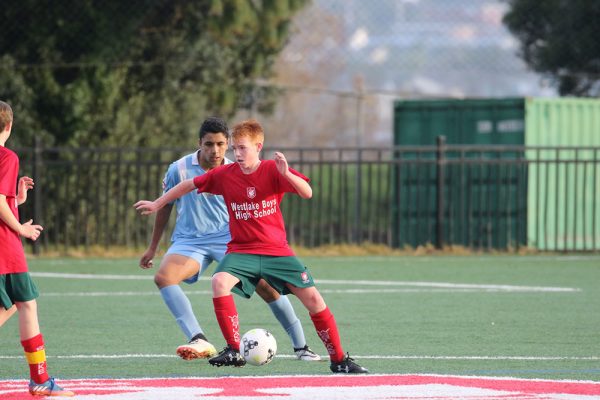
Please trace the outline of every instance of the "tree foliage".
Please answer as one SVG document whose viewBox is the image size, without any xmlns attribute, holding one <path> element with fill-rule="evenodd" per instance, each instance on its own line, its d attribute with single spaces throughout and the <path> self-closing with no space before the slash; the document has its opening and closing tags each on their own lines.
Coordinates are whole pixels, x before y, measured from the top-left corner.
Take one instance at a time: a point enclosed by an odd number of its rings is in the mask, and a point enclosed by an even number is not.
<svg viewBox="0 0 600 400">
<path fill-rule="evenodd" d="M 126 2 L 119 0 L 62 0 L 58 2 L 30 0 L 5 0 L 2 6 L 5 15 L 0 43 L 0 97 L 14 105 L 16 122 L 14 140 L 17 144 L 30 145 L 36 135 L 47 144 L 68 145 L 166 146 L 190 144 L 190 138 L 194 138 L 200 121 L 208 114 L 230 116 L 248 97 L 257 79 L 271 77 L 274 59 L 288 40 L 291 17 L 309 0 L 137 0 Z"/>
<path fill-rule="evenodd" d="M 508 0 L 511 10 L 504 16 L 504 22 L 511 32 L 517 37 L 521 44 L 520 55 L 533 70 L 550 76 L 556 84 L 561 95 L 600 96 L 600 45 L 598 41 L 600 34 L 600 1 L 588 0 Z"/>
</svg>

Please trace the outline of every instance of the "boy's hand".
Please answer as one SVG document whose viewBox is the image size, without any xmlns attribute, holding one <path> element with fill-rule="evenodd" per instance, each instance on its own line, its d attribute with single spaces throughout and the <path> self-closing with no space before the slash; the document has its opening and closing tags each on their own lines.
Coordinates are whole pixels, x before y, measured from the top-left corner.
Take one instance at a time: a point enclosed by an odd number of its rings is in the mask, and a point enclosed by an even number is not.
<svg viewBox="0 0 600 400">
<path fill-rule="evenodd" d="M 149 215 L 158 211 L 160 209 L 159 208 L 155 201 L 140 200 L 134 204 L 134 208 L 139 211 L 140 211 L 142 215 Z"/>
<path fill-rule="evenodd" d="M 18 204 L 22 204 L 26 201 L 27 197 L 27 191 L 33 188 L 34 184 L 34 183 L 33 179 L 27 176 L 24 176 L 19 179 L 18 183 L 17 202 Z"/>
<path fill-rule="evenodd" d="M 32 224 L 33 220 L 30 220 L 23 224 L 22 223 L 19 233 L 21 236 L 25 237 L 34 241 L 39 237 L 43 228 L 41 225 L 34 225 Z"/>
<path fill-rule="evenodd" d="M 153 259 L 155 255 L 156 251 L 156 250 L 151 247 L 149 247 L 144 253 L 140 259 L 139 266 L 143 269 L 153 268 Z"/>
<path fill-rule="evenodd" d="M 274 155 L 274 159 L 278 170 L 281 174 L 285 176 L 287 174 L 288 170 L 288 164 L 286 159 L 283 153 L 279 152 L 275 152 Z"/>
</svg>

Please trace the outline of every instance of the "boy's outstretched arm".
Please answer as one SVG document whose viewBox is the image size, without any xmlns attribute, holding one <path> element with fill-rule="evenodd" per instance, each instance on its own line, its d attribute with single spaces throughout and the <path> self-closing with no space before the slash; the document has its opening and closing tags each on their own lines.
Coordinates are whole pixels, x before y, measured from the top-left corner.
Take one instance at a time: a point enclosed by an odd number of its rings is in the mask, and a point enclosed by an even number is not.
<svg viewBox="0 0 600 400">
<path fill-rule="evenodd" d="M 188 193 L 192 191 L 196 188 L 192 178 L 179 183 L 170 190 L 154 201 L 142 200 L 135 203 L 134 207 L 141 212 L 142 215 L 148 215 L 158 211 L 166 205 Z"/>
</svg>

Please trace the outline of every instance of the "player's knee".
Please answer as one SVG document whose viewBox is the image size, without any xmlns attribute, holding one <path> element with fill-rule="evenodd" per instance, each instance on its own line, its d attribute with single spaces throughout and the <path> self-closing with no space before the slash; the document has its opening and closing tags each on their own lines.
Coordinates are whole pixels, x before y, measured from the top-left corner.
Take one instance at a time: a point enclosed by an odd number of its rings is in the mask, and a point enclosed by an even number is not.
<svg viewBox="0 0 600 400">
<path fill-rule="evenodd" d="M 306 308 L 311 314 L 315 314 L 321 312 L 326 308 L 326 304 L 323 298 L 319 292 L 314 288 L 302 288 L 298 289 L 296 288 L 294 292 L 301 301 Z"/>
<path fill-rule="evenodd" d="M 160 271 L 155 274 L 154 278 L 154 282 L 156 286 L 160 289 L 173 284 L 167 275 L 166 275 Z"/>
<path fill-rule="evenodd" d="M 311 313 L 317 313 L 325 309 L 326 305 L 321 296 L 312 296 L 308 299 L 307 303 L 307 307 Z"/>
<path fill-rule="evenodd" d="M 220 292 L 225 286 L 225 282 L 223 278 L 224 277 L 219 276 L 219 274 L 214 274 L 211 280 L 211 285 L 213 292 Z"/>
<path fill-rule="evenodd" d="M 31 301 L 19 302 L 15 302 L 16 309 L 17 309 L 19 313 L 28 312 L 37 312 L 37 305 L 36 300 L 29 300 Z"/>
<path fill-rule="evenodd" d="M 221 296 L 229 294 L 231 289 L 235 284 L 235 282 L 232 283 L 230 278 L 228 274 L 216 273 L 211 280 L 211 285 L 214 295 Z"/>
</svg>

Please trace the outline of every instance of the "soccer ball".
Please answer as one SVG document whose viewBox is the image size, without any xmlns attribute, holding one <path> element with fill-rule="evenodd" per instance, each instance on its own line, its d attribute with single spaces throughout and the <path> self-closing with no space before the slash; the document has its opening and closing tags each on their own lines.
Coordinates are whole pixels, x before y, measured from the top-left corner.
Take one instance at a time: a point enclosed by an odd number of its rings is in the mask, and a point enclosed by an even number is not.
<svg viewBox="0 0 600 400">
<path fill-rule="evenodd" d="M 246 332 L 242 337 L 240 345 L 240 353 L 244 358 L 248 364 L 259 366 L 267 364 L 273 360 L 277 350 L 277 343 L 272 333 L 264 329 L 257 328 Z"/>
</svg>

